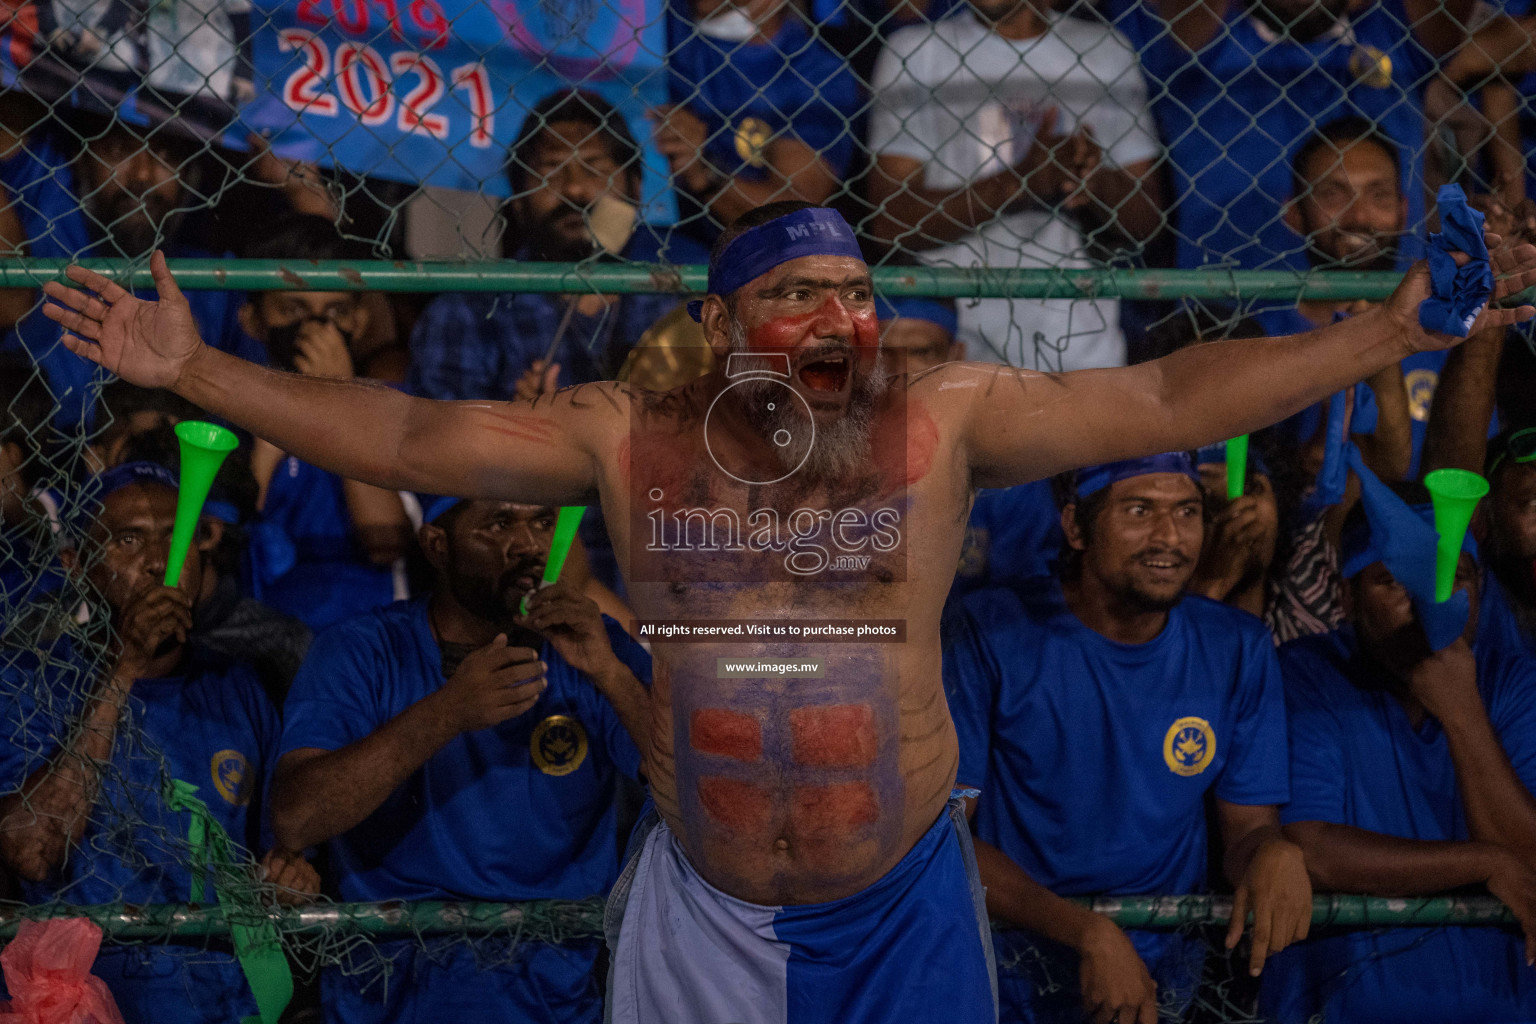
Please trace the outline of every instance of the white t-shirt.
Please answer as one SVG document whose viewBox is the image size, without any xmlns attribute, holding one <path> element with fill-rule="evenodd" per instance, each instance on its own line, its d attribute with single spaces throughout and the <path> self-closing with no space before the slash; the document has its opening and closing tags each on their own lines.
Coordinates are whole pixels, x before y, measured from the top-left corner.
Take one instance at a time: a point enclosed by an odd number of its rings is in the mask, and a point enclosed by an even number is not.
<svg viewBox="0 0 1536 1024">
<path fill-rule="evenodd" d="M 1056 108 L 1055 132 L 1066 135 L 1082 124 L 1090 126 L 1108 164 L 1124 166 L 1155 158 L 1161 152 L 1146 103 L 1147 89 L 1135 52 L 1121 33 L 1102 23 L 1053 15 L 1046 32 L 1030 40 L 1011 40 L 994 33 L 967 12 L 934 24 L 907 27 L 892 34 L 874 70 L 870 147 L 874 153 L 922 160 L 925 187 L 956 190 L 1000 171 L 1024 157 L 1047 109 Z M 1122 365 L 1126 357 L 1117 301 L 991 299 L 960 301 L 959 338 L 967 343 L 967 358 L 1050 370 Z M 1088 267 L 1083 234 L 1071 218 L 1035 209 L 999 216 L 960 240 L 919 254 L 931 266 Z"/>
</svg>

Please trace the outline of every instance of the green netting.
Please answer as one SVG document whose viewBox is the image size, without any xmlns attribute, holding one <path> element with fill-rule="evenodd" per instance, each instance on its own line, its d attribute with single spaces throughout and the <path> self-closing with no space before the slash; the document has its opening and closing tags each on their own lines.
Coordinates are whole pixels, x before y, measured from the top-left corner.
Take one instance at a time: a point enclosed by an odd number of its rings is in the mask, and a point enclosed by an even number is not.
<svg viewBox="0 0 1536 1024">
<path fill-rule="evenodd" d="M 1 938 L 24 916 L 88 914 L 122 942 L 207 967 L 228 965 L 233 924 L 272 926 L 303 979 L 324 967 L 387 977 L 395 962 L 380 944 L 402 938 L 432 957 L 469 945 L 480 964 L 510 963 L 519 943 L 593 936 L 594 905 L 319 904 L 260 916 L 250 909 L 274 894 L 256 879 L 260 829 L 231 836 L 233 863 L 207 876 L 186 815 L 162 799 L 173 772 L 162 744 L 131 705 L 84 725 L 109 676 L 117 642 L 100 588 L 56 562 L 59 546 L 75 548 L 81 571 L 100 564 L 113 536 L 90 533 L 83 482 L 142 428 L 130 404 L 92 416 L 107 376 L 73 360 L 38 310 L 38 286 L 76 258 L 146 288 L 148 251 L 164 246 L 212 344 L 238 347 L 245 291 L 368 292 L 373 316 L 347 352 L 352 371 L 396 382 L 450 330 L 428 296 L 491 292 L 497 300 L 689 294 L 704 286 L 704 247 L 736 212 L 772 198 L 834 204 L 859 228 L 883 295 L 956 297 L 969 356 L 1049 369 L 1118 362 L 1232 330 L 1262 307 L 1383 299 L 1434 220 L 1426 196 L 1445 180 L 1497 197 L 1496 224 L 1519 232 L 1533 146 L 1531 23 L 1519 11 L 1375 0 L 1349 10 L 1215 2 L 1072 3 L 1050 12 L 979 3 L 1029 38 L 982 31 L 962 3 L 862 0 L 743 3 L 750 40 L 732 40 L 729 10 L 703 33 L 689 16 L 713 5 L 655 0 L 171 0 L 14 0 L 0 17 L 0 354 L 0 502 L 0 779 Z M 1459 899 L 1376 901 L 1336 896 L 1319 903 L 1318 922 L 1347 927 L 1505 925 L 1497 903 Z M 1221 897 L 1152 897 L 1096 906 L 1127 926 L 1183 929 L 1203 940 L 1201 959 L 1224 964 L 1204 929 L 1225 919 Z M 1195 1018 L 1253 1020 L 1238 971 L 1213 967 Z M 268 251 L 294 211 L 321 218 L 351 249 Z M 20 836 L 54 845 L 47 898 L 22 903 Z M 181 907 L 183 875 L 232 893 L 231 907 Z M 213 765 L 192 781 L 204 801 L 251 784 Z M 91 797 L 61 812 L 34 787 L 57 776 Z M 1426 416 L 1433 377 L 1407 380 L 1415 417 Z M 510 382 L 479 380 L 462 398 L 508 398 Z M 1292 181 L 1298 149 L 1329 125 L 1334 130 Z M 139 876 L 169 870 L 175 884 L 147 899 Z M 108 758 L 86 747 L 107 717 L 114 723 Z M 564 340 L 572 356 L 606 343 L 597 331 Z M 110 877 L 73 870 L 100 857 L 122 866 Z M 1385 134 L 1390 148 L 1360 149 L 1365 128 Z"/>
</svg>

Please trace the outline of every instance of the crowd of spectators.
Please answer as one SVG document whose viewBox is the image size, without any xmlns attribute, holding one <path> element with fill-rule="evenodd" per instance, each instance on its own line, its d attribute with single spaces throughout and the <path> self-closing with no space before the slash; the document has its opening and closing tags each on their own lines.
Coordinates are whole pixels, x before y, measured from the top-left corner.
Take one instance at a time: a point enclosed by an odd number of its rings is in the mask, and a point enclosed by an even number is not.
<svg viewBox="0 0 1536 1024">
<path fill-rule="evenodd" d="M 999 930 L 1004 1021 L 1152 1021 L 1190 1011 L 1213 951 L 1192 935 L 1120 929 L 1071 897 L 1228 890 L 1242 910 L 1265 921 L 1232 961 L 1261 980 L 1238 993 L 1274 1020 L 1535 1021 L 1536 748 L 1536 418 L 1527 338 L 1497 330 L 1447 353 L 1422 353 L 1255 436 L 1241 497 L 1228 498 L 1224 448 L 1172 454 L 977 494 L 945 618 L 945 676 L 983 880 Z M 10 288 L 0 305 L 0 895 L 37 903 L 182 902 L 193 879 L 181 826 L 162 798 L 167 776 L 190 781 L 281 899 L 501 901 L 602 896 L 614 885 L 638 802 L 650 655 L 629 633 L 622 574 L 595 508 L 557 586 L 539 590 L 557 510 L 389 491 L 339 477 L 253 438 L 221 470 L 180 584 L 162 587 L 179 467 L 173 424 L 201 414 L 178 398 L 117 383 L 63 348 L 31 289 Z M 1044 0 L 868 0 L 823 8 L 784 0 L 693 0 L 669 15 L 668 103 L 634 126 L 595 93 L 559 89 L 533 107 L 507 156 L 504 256 L 520 260 L 702 264 L 723 225 L 774 199 L 836 205 L 860 225 L 871 262 L 946 267 L 1396 270 L 1423 253 L 1435 183 L 1460 180 L 1506 240 L 1536 240 L 1533 23 L 1523 11 L 1426 0 L 1115 0 L 1060 11 Z M 418 305 L 379 293 L 189 291 L 200 333 L 211 346 L 297 374 L 374 382 L 435 399 L 509 400 L 640 372 L 635 352 L 672 356 L 703 343 L 673 294 L 445 293 Z M 0 244 L 8 255 L 369 259 L 314 169 L 266 156 L 251 165 L 269 191 L 213 188 L 206 153 L 175 130 L 47 112 L 15 91 L 0 96 Z M 1117 365 L 1220 338 L 1288 335 L 1359 313 L 1364 304 L 1320 299 L 1146 308 L 1107 299 L 893 299 L 878 301 L 886 369 L 905 374 L 961 358 L 1056 370 Z M 496 961 L 474 945 L 390 941 L 322 971 L 317 1004 L 326 1021 L 602 1019 L 603 943 L 588 938 Z M 1341 464 L 1346 443 L 1410 508 L 1423 504 L 1422 475 L 1447 466 L 1485 472 L 1491 483 L 1458 577 L 1475 610 L 1462 640 L 1431 654 Z M 239 1020 L 256 1009 L 227 949 L 116 945 L 96 963 L 130 1022 Z M 1486 891 L 1507 903 L 1521 927 L 1308 933 L 1312 891 L 1395 896 Z M 639 220 L 643 141 L 666 159 L 680 220 L 665 226 Z"/>
</svg>

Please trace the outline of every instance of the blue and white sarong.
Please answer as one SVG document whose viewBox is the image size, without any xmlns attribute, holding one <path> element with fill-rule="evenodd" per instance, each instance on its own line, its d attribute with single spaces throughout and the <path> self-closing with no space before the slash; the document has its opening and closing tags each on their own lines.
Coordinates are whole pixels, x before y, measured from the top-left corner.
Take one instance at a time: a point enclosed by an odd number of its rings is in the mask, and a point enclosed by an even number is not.
<svg viewBox="0 0 1536 1024">
<path fill-rule="evenodd" d="M 605 924 L 612 957 L 606 1020 L 612 1024 L 984 1024 L 997 1021 L 997 990 L 990 928 L 962 802 L 957 798 L 895 867 L 864 890 L 836 901 L 792 906 L 765 906 L 741 901 L 714 888 L 699 875 L 670 829 L 653 810 L 637 829 L 628 861 L 608 901 Z"/>
</svg>

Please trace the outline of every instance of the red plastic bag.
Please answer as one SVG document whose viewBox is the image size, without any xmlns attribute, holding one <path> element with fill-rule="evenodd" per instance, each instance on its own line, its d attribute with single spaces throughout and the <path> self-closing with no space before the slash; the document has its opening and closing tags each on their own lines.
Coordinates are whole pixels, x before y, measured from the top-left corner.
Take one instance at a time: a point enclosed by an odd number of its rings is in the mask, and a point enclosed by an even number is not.
<svg viewBox="0 0 1536 1024">
<path fill-rule="evenodd" d="M 0 968 L 13 1001 L 0 1012 L 0 1020 L 8 1024 L 125 1024 L 107 984 L 90 973 L 102 940 L 102 929 L 84 917 L 22 922 L 16 936 L 0 954 Z"/>
</svg>

